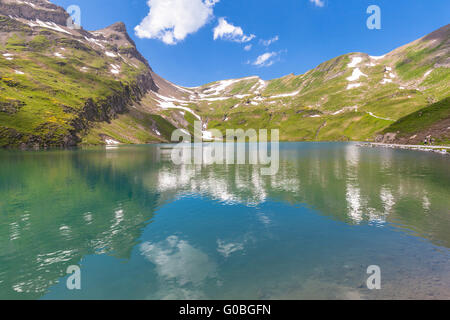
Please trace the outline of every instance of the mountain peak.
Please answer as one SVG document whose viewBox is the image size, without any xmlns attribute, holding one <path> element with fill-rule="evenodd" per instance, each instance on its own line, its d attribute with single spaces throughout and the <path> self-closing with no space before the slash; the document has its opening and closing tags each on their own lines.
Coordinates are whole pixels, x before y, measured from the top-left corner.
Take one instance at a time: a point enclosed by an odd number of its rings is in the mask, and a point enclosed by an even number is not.
<svg viewBox="0 0 450 320">
<path fill-rule="evenodd" d="M 97 36 L 103 37 L 105 39 L 116 45 L 119 49 L 121 53 L 126 54 L 137 59 L 142 62 L 150 68 L 148 62 L 140 53 L 136 48 L 136 45 L 132 38 L 128 34 L 126 26 L 123 22 L 117 22 L 103 29 L 90 32 Z"/>
<path fill-rule="evenodd" d="M 117 32 L 122 33 L 127 33 L 127 29 L 125 23 L 124 23 L 120 21 L 113 24 L 106 28 L 106 29 L 110 29 Z"/>
<path fill-rule="evenodd" d="M 114 39 L 115 41 L 122 42 L 121 45 L 125 45 L 124 44 L 123 42 L 127 42 L 133 46 L 135 46 L 134 42 L 129 35 L 127 31 L 126 25 L 122 22 L 117 22 L 103 29 L 93 31 L 94 34 L 100 34 L 104 36 L 105 38 Z"/>
</svg>

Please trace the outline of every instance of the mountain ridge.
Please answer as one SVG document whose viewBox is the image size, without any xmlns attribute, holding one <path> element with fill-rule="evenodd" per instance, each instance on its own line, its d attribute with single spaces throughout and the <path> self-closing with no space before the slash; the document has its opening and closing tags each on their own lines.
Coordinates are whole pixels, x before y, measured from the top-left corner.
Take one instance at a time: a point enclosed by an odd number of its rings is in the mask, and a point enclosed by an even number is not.
<svg viewBox="0 0 450 320">
<path fill-rule="evenodd" d="M 322 63 L 315 68 L 301 75 L 290 74 L 281 78 L 266 81 L 257 76 L 217 81 L 193 88 L 178 86 L 159 76 L 137 49 L 123 22 L 118 22 L 99 30 L 69 29 L 65 24 L 69 16 L 63 9 L 45 0 L 31 0 L 27 2 L 16 0 L 4 0 L 0 6 L 0 147 L 38 148 L 58 146 L 63 147 L 85 144 L 104 144 L 169 142 L 174 128 L 181 128 L 192 135 L 194 121 L 202 121 L 205 137 L 209 137 L 208 129 L 247 129 L 280 129 L 282 141 L 373 141 L 396 121 L 429 105 L 445 100 L 449 96 L 450 70 L 450 25 L 445 26 L 413 42 L 398 48 L 383 56 L 375 57 L 359 52 L 345 54 Z"/>
</svg>

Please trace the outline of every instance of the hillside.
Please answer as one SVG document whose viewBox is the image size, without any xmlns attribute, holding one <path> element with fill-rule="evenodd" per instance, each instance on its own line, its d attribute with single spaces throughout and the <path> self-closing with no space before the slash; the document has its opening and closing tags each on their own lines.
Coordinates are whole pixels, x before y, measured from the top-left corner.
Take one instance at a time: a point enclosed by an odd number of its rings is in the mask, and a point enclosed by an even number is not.
<svg viewBox="0 0 450 320">
<path fill-rule="evenodd" d="M 0 147 L 65 147 L 83 144 L 134 144 L 170 141 L 171 132 L 176 128 L 183 128 L 192 133 L 194 120 L 201 120 L 205 129 L 250 128 L 278 128 L 282 141 L 371 141 L 400 119 L 426 107 L 449 97 L 450 69 L 450 25 L 381 57 L 372 57 L 364 53 L 350 53 L 328 61 L 302 75 L 289 75 L 279 79 L 265 81 L 257 77 L 219 81 L 194 88 L 184 88 L 171 83 L 157 75 L 136 48 L 123 23 L 118 23 L 98 31 L 75 30 L 66 27 L 68 15 L 63 9 L 45 0 L 32 0 L 25 2 L 14 0 L 3 0 L 0 4 Z"/>
<path fill-rule="evenodd" d="M 28 2 L 11 0 L 0 3 L 0 146 L 15 147 L 26 147 L 73 146 L 83 142 L 96 144 L 114 140 L 113 136 L 123 128 L 128 138 L 127 143 L 142 143 L 166 141 L 174 126 L 159 116 L 150 114 L 141 109 L 139 103 L 148 90 L 157 90 L 153 73 L 147 61 L 140 54 L 129 36 L 123 23 L 117 23 L 105 29 L 92 32 L 70 29 L 64 25 L 69 16 L 64 10 L 44 0 L 35 0 Z M 107 130 L 100 132 L 92 142 L 85 138 L 104 123 L 109 123 L 114 119 L 118 120 L 114 130 L 109 136 Z"/>
<path fill-rule="evenodd" d="M 291 75 L 266 82 L 256 77 L 219 81 L 195 88 L 185 88 L 185 97 L 176 99 L 150 93 L 155 105 L 165 108 L 189 108 L 202 118 L 207 127 L 224 130 L 228 128 L 280 128 L 281 139 L 285 141 L 324 141 L 373 140 L 381 132 L 399 119 L 449 96 L 450 70 L 450 24 L 431 34 L 381 57 L 373 57 L 363 53 L 351 53 L 333 59 L 302 75 Z"/>
<path fill-rule="evenodd" d="M 381 135 L 377 137 L 377 140 L 383 142 L 405 144 L 411 144 L 415 145 L 432 143 L 438 145 L 450 145 L 450 97 L 419 110 L 402 118 L 384 130 Z"/>
</svg>

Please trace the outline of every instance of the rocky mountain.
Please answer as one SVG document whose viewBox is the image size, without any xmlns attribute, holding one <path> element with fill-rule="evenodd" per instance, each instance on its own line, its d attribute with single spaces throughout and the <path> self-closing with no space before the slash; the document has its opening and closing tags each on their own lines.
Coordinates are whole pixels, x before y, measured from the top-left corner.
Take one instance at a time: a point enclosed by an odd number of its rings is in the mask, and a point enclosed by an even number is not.
<svg viewBox="0 0 450 320">
<path fill-rule="evenodd" d="M 117 23 L 105 29 L 91 32 L 81 29 L 67 27 L 68 14 L 61 8 L 43 0 L 1 0 L 0 8 L 0 146 L 13 147 L 28 147 L 72 146 L 82 143 L 98 144 L 107 141 L 117 141 L 112 137 L 117 132 L 123 131 L 128 138 L 122 137 L 119 142 L 140 143 L 167 141 L 173 128 L 173 124 L 156 114 L 150 114 L 139 104 L 143 97 L 151 90 L 158 92 L 155 76 L 147 61 L 137 50 L 135 44 L 129 36 L 123 23 Z M 97 126 L 102 123 L 109 124 L 115 120 L 111 135 L 107 129 L 98 131 Z"/>
<path fill-rule="evenodd" d="M 398 120 L 408 115 L 439 102 L 446 110 L 450 109 L 448 102 L 450 78 L 450 24 L 431 34 L 380 57 L 376 57 L 363 53 L 349 53 L 326 62 L 302 75 L 289 75 L 279 79 L 264 81 L 256 77 L 215 82 L 201 87 L 188 89 L 187 99 L 171 99 L 166 97 L 154 96 L 155 102 L 163 107 L 181 107 L 189 105 L 207 124 L 207 128 L 217 128 L 223 132 L 228 128 L 280 128 L 281 139 L 285 141 L 354 141 L 374 140 Z M 446 127 L 444 131 L 434 130 L 436 142 L 449 143 L 447 137 L 449 132 Z"/>
<path fill-rule="evenodd" d="M 0 11 L 2 15 L 11 16 L 27 20 L 33 20 L 50 21 L 56 24 L 61 25 L 66 25 L 69 15 L 64 9 L 58 6 L 53 4 L 46 0 L 33 0 L 29 1 L 9 0 L 2 0 L 0 3 Z"/>
<path fill-rule="evenodd" d="M 0 0 L 0 147 L 31 147 L 70 146 L 82 144 L 104 144 L 168 142 L 174 128 L 182 128 L 193 134 L 193 121 L 202 120 L 204 130 L 235 128 L 279 128 L 282 141 L 314 141 L 383 140 L 403 134 L 385 131 L 395 127 L 396 121 L 432 105 L 439 104 L 448 109 L 450 74 L 450 25 L 381 57 L 373 57 L 363 53 L 350 53 L 328 61 L 302 75 L 292 75 L 268 81 L 255 77 L 219 81 L 194 88 L 182 88 L 158 76 L 136 48 L 123 23 L 118 23 L 101 30 L 89 31 L 67 27 L 68 15 L 63 9 L 45 0 Z M 440 125 L 438 130 L 432 130 L 436 140 L 448 144 L 447 131 Z"/>
</svg>

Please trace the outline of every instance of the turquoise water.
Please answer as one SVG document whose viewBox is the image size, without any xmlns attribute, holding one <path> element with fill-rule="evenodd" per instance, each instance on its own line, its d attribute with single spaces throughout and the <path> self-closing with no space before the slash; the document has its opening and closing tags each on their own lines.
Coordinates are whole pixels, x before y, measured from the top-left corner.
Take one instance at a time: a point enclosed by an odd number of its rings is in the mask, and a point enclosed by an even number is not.
<svg viewBox="0 0 450 320">
<path fill-rule="evenodd" d="M 343 143 L 286 143 L 280 145 L 280 169 L 276 176 L 262 176 L 258 166 L 250 165 L 174 165 L 163 156 L 164 146 L 131 146 L 38 152 L 0 151 L 0 299 L 35 299 L 383 299 L 450 298 L 450 160 L 449 156 L 402 150 L 365 148 Z M 381 268 L 381 290 L 367 290 L 367 267 L 376 264 Z M 71 264 L 81 267 L 81 290 L 67 290 L 67 270 Z"/>
</svg>

